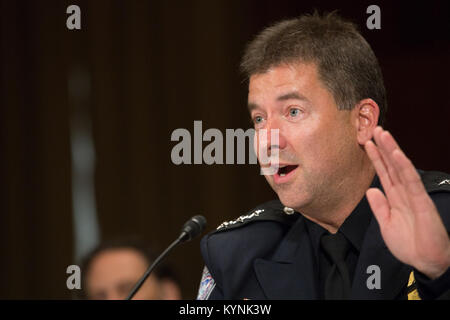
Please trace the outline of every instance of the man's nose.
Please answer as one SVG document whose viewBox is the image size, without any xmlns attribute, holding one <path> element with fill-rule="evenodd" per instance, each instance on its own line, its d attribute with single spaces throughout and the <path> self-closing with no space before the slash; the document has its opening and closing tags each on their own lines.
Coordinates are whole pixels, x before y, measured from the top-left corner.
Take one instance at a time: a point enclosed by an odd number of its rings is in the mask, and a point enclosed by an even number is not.
<svg viewBox="0 0 450 320">
<path fill-rule="evenodd" d="M 280 122 L 281 121 L 276 118 L 275 118 L 268 120 L 265 129 L 267 130 L 266 132 L 265 147 L 267 148 L 268 154 L 269 155 L 273 148 L 284 149 L 286 146 L 286 140 L 284 136 L 284 131 Z"/>
</svg>

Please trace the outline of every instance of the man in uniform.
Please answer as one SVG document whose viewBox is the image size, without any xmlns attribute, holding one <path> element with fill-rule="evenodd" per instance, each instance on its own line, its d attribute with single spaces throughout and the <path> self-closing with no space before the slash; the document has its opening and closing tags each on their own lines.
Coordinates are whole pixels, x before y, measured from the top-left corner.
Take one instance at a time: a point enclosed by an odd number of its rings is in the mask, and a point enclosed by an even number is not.
<svg viewBox="0 0 450 320">
<path fill-rule="evenodd" d="M 235 220 L 224 223 L 202 239 L 201 249 L 205 265 L 197 299 L 427 299 L 448 298 L 450 294 L 450 175 L 416 170 L 389 132 L 382 128 L 387 106 L 385 90 L 378 61 L 369 45 L 352 24 L 333 14 L 324 15 L 312 14 L 278 23 L 262 31 L 248 46 L 241 65 L 249 80 L 248 106 L 256 132 L 264 128 L 270 138 L 270 130 L 278 130 L 278 142 L 257 140 L 270 156 L 277 154 L 279 162 L 270 162 L 276 173 L 264 175 L 280 199 L 263 204 Z"/>
</svg>

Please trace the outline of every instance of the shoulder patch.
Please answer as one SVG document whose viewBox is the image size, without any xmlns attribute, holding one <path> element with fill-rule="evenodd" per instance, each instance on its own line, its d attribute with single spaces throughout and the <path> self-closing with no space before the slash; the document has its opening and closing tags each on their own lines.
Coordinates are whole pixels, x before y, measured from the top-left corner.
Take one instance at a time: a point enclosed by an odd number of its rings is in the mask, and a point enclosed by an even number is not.
<svg viewBox="0 0 450 320">
<path fill-rule="evenodd" d="M 199 289 L 197 296 L 197 300 L 208 300 L 210 295 L 215 287 L 215 282 L 206 266 L 205 266 L 203 270 L 202 276 Z"/>
</svg>

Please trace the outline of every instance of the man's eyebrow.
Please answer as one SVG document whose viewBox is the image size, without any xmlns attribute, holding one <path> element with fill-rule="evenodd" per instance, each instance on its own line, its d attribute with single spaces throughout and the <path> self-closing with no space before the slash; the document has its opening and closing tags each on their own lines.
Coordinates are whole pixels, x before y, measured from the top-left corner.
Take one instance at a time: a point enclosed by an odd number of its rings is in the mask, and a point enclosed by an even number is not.
<svg viewBox="0 0 450 320">
<path fill-rule="evenodd" d="M 281 101 L 293 99 L 308 101 L 309 101 L 306 97 L 295 91 L 293 92 L 292 92 L 285 94 L 282 95 L 277 98 L 277 101 Z"/>
<path fill-rule="evenodd" d="M 248 108 L 249 112 L 250 112 L 255 109 L 258 109 L 259 107 L 257 104 L 253 103 L 248 103 Z"/>
<path fill-rule="evenodd" d="M 278 96 L 276 100 L 279 101 L 283 101 L 293 99 L 300 100 L 308 102 L 310 101 L 303 95 L 295 91 L 294 91 L 292 92 L 291 92 Z M 248 108 L 249 112 L 250 112 L 255 109 L 257 109 L 260 107 L 255 103 L 248 102 Z"/>
</svg>

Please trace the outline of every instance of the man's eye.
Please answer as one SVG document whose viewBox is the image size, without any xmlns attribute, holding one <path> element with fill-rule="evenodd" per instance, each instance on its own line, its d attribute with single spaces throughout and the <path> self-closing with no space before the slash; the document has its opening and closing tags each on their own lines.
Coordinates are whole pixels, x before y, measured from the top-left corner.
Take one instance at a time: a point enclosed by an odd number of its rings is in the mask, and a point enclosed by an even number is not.
<svg viewBox="0 0 450 320">
<path fill-rule="evenodd" d="M 300 111 L 300 109 L 294 108 L 293 108 L 289 110 L 289 114 L 291 117 L 295 117 L 299 115 Z"/>
<path fill-rule="evenodd" d="M 254 123 L 257 124 L 261 123 L 263 120 L 262 116 L 255 116 L 254 119 Z"/>
</svg>

